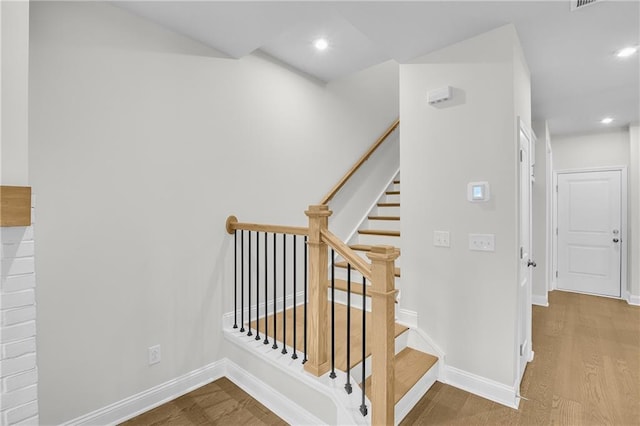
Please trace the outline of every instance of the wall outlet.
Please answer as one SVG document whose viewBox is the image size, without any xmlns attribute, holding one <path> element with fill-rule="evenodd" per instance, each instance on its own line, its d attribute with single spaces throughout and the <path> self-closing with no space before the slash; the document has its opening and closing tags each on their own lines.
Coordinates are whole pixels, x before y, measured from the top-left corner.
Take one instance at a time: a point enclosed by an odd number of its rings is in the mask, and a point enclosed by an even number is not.
<svg viewBox="0 0 640 426">
<path fill-rule="evenodd" d="M 434 246 L 441 247 L 450 247 L 450 235 L 449 231 L 434 231 Z"/>
<path fill-rule="evenodd" d="M 495 234 L 469 234 L 469 250 L 480 251 L 484 251 L 495 252 Z"/>
<path fill-rule="evenodd" d="M 161 349 L 160 345 L 156 345 L 148 348 L 148 364 L 151 365 L 159 363 L 161 360 Z"/>
</svg>

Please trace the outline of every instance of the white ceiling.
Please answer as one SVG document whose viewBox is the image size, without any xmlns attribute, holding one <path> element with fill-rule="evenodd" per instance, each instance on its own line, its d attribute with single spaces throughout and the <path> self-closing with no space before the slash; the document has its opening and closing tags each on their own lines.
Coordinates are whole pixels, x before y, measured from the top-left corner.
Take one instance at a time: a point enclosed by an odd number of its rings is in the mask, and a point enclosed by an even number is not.
<svg viewBox="0 0 640 426">
<path fill-rule="evenodd" d="M 194 1 L 155 1 L 117 2 L 118 6 L 206 44 L 235 58 L 245 56 L 258 49 L 320 80 L 329 81 L 391 59 L 401 63 L 508 23 L 513 23 L 518 31 L 531 73 L 533 119 L 547 119 L 553 135 L 591 132 L 603 129 L 600 119 L 609 115 L 616 120 L 608 127 L 619 127 L 638 122 L 640 115 L 640 53 L 625 60 L 616 57 L 615 52 L 622 47 L 640 44 L 640 1 L 600 1 L 572 12 L 569 0 L 543 2 L 509 1 L 435 1 L 389 2 L 373 1 L 335 2 L 313 1 L 294 2 Z M 311 43 L 320 36 L 327 38 L 331 46 L 325 51 L 317 52 Z"/>
</svg>

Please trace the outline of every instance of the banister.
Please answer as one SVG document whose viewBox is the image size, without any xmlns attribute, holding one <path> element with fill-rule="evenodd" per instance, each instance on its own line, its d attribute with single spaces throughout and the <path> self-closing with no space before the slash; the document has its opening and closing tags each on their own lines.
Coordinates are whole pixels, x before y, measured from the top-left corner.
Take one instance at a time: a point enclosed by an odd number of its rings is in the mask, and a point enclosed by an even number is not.
<svg viewBox="0 0 640 426">
<path fill-rule="evenodd" d="M 356 172 L 369 158 L 386 139 L 399 125 L 399 119 L 397 119 L 383 134 L 351 168 L 325 196 L 320 203 L 324 205 L 328 203 L 346 183 Z"/>
<path fill-rule="evenodd" d="M 356 254 L 353 250 L 327 229 L 322 229 L 321 231 L 322 241 L 332 248 L 350 264 L 369 280 L 371 279 L 371 267 L 368 262 Z"/>
<path fill-rule="evenodd" d="M 308 235 L 308 227 L 298 227 L 279 225 L 244 223 L 239 222 L 235 216 L 229 216 L 226 221 L 226 229 L 229 234 L 233 234 L 234 230 L 243 230 L 263 232 L 276 233 L 295 235 Z"/>
</svg>

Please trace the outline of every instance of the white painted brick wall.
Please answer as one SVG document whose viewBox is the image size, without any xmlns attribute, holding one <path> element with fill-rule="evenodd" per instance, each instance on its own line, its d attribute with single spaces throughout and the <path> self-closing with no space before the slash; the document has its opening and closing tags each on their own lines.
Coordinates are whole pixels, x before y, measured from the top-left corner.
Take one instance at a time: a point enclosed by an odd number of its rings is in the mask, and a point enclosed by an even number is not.
<svg viewBox="0 0 640 426">
<path fill-rule="evenodd" d="M 35 247 L 33 224 L 28 227 L 8 227 L 0 228 L 0 425 L 37 425 L 39 421 L 37 396 L 38 390 L 38 376 L 36 362 L 36 306 Z M 32 206 L 32 222 L 35 217 Z"/>
</svg>

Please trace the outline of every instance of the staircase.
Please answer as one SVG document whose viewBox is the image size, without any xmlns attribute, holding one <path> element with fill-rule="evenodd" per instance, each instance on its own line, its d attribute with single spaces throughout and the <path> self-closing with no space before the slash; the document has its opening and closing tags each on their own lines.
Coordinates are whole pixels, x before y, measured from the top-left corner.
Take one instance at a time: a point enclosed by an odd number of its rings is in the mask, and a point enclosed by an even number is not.
<svg viewBox="0 0 640 426">
<path fill-rule="evenodd" d="M 356 424 L 398 424 L 437 380 L 441 361 L 427 351 L 444 355 L 417 326 L 417 317 L 400 309 L 400 178 L 399 172 L 388 184 L 346 244 L 329 230 L 329 203 L 346 182 L 398 126 L 397 120 L 328 193 L 319 205 L 310 206 L 305 213 L 308 217 L 308 228 L 238 222 L 234 215 L 227 218 L 227 231 L 234 236 L 234 312 L 229 314 L 225 337 L 281 369 L 290 376 L 330 397 L 335 403 L 337 418 L 323 423 Z"/>
<path fill-rule="evenodd" d="M 436 367 L 438 361 L 437 357 L 408 346 L 408 335 L 411 331 L 407 326 L 396 322 L 396 338 L 394 363 L 395 369 L 394 401 L 397 406 L 408 395 L 407 399 L 401 407 L 397 407 L 396 421 L 401 420 L 413 406 L 411 401 L 419 399 L 433 384 L 437 376 Z M 375 245 L 386 245 L 399 248 L 401 244 L 400 233 L 400 174 L 398 173 L 392 181 L 349 241 L 349 247 L 367 261 L 366 253 Z M 348 262 L 336 255 L 334 279 L 335 299 L 337 303 L 344 304 L 346 299 Z M 352 269 L 350 273 L 351 277 L 351 293 L 359 295 L 363 295 L 362 275 Z M 396 283 L 395 288 L 400 288 L 401 264 L 398 256 L 394 273 Z M 357 312 L 352 313 L 352 318 L 361 316 L 362 303 L 356 300 Z M 371 378 L 369 375 L 365 382 L 367 396 L 371 394 Z M 345 363 L 343 359 L 336 359 L 336 367 L 342 370 Z M 364 307 L 370 312 L 371 305 L 368 297 Z M 328 283 L 330 301 L 332 296 L 331 287 L 331 279 Z M 345 316 L 346 308 L 339 311 L 341 316 Z M 352 367 L 359 365 L 361 357 L 354 363 Z M 340 342 L 343 337 L 344 332 L 336 339 Z M 354 331 L 357 332 L 359 324 Z M 342 321 L 343 317 L 337 317 Z M 344 353 L 338 349 L 338 353 Z"/>
</svg>

